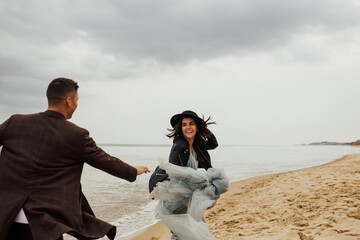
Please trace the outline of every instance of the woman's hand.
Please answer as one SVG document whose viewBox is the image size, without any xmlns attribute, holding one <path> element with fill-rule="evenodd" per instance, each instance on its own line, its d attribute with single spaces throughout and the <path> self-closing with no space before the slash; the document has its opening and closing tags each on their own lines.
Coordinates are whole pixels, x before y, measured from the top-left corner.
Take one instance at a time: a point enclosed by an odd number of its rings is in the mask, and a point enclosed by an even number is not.
<svg viewBox="0 0 360 240">
<path fill-rule="evenodd" d="M 135 166 L 135 167 L 137 170 L 137 175 L 140 175 L 144 173 L 150 173 L 149 169 L 147 168 L 149 167 L 143 166 Z"/>
</svg>

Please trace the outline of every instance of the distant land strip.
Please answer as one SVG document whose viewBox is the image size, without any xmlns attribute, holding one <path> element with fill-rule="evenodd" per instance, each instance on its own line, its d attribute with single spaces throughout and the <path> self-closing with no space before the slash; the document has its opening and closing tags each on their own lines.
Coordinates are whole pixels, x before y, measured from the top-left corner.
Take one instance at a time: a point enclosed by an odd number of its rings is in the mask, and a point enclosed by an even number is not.
<svg viewBox="0 0 360 240">
<path fill-rule="evenodd" d="M 354 142 L 344 142 L 346 143 L 332 142 L 325 141 L 319 142 L 315 142 L 308 144 L 303 144 L 306 145 L 343 145 L 358 146 L 360 145 L 360 140 L 358 140 Z"/>
</svg>

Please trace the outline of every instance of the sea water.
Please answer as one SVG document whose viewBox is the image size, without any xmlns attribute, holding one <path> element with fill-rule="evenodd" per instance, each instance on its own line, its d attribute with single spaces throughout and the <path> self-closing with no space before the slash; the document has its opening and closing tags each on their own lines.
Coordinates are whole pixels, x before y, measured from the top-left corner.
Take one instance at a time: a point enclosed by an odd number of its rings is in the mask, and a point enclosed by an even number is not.
<svg viewBox="0 0 360 240">
<path fill-rule="evenodd" d="M 156 202 L 149 198 L 148 187 L 149 174 L 140 175 L 135 182 L 131 183 L 126 181 L 112 176 L 85 164 L 82 180 L 83 191 L 94 211 L 95 215 L 99 218 L 111 223 L 117 227 L 117 232 L 116 239 L 119 239 L 136 231 L 155 223 L 154 211 Z M 360 153 L 360 148 L 348 146 L 219 146 L 217 149 L 209 151 L 212 159 L 213 167 L 223 168 L 232 181 L 245 179 L 250 177 L 281 172 L 316 166 L 330 162 L 345 155 L 355 153 Z M 148 166 L 152 172 L 160 161 L 167 161 L 171 146 L 101 146 L 109 154 L 117 157 L 133 166 L 140 165 Z"/>
</svg>

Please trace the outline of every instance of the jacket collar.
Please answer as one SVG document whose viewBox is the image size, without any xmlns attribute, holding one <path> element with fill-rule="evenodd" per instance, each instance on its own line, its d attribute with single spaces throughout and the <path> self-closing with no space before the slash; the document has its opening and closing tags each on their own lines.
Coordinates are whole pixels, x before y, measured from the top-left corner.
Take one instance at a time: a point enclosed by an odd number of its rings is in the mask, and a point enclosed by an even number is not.
<svg viewBox="0 0 360 240">
<path fill-rule="evenodd" d="M 48 110 L 44 112 L 46 113 L 45 114 L 49 116 L 54 118 L 66 120 L 65 116 L 58 112 L 52 110 Z"/>
</svg>

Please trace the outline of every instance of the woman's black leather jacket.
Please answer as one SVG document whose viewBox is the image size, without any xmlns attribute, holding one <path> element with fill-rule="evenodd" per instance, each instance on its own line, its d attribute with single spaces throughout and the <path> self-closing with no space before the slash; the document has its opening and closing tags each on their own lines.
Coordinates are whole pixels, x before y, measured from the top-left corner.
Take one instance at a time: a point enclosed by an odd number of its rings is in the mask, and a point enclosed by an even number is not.
<svg viewBox="0 0 360 240">
<path fill-rule="evenodd" d="M 197 159 L 199 163 L 198 168 L 202 168 L 207 169 L 212 167 L 211 163 L 211 159 L 209 154 L 207 150 L 215 149 L 218 145 L 216 138 L 212 133 L 211 136 L 200 144 L 193 144 L 193 147 L 197 155 Z M 189 148 L 189 144 L 187 140 L 183 138 L 179 138 L 173 145 L 169 157 L 169 162 L 176 165 L 181 166 L 187 166 L 187 162 L 189 158 L 190 152 Z M 149 191 L 151 192 L 158 182 L 164 181 L 164 180 L 168 179 L 168 174 L 167 176 L 166 171 L 158 167 L 157 167 L 150 178 L 149 183 Z"/>
<path fill-rule="evenodd" d="M 183 138 L 179 138 L 173 145 L 170 153 L 169 160 L 170 163 L 181 166 L 186 166 L 190 155 L 189 144 L 187 140 Z M 199 168 L 203 168 L 207 169 L 212 167 L 211 162 L 210 156 L 207 150 L 215 149 L 218 145 L 217 141 L 214 135 L 210 135 L 212 136 L 201 144 L 193 144 L 193 147 L 197 155 L 197 159 L 199 162 Z"/>
</svg>

